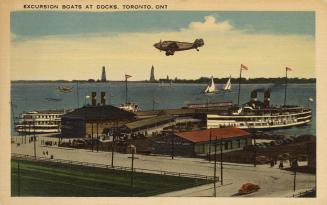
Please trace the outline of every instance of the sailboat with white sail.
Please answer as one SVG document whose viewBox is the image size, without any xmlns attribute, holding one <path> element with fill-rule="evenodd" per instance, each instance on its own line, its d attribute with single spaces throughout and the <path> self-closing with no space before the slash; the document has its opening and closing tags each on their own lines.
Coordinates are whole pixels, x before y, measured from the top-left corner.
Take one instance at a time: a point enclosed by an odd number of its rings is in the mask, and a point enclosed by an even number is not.
<svg viewBox="0 0 327 205">
<path fill-rule="evenodd" d="M 223 89 L 223 91 L 228 92 L 226 91 L 231 91 L 232 84 L 231 83 L 231 75 L 228 80 L 224 86 Z"/>
<path fill-rule="evenodd" d="M 211 79 L 208 85 L 204 91 L 204 93 L 208 94 L 212 93 L 216 93 L 217 92 L 215 84 L 213 78 L 213 76 L 211 76 Z"/>
</svg>

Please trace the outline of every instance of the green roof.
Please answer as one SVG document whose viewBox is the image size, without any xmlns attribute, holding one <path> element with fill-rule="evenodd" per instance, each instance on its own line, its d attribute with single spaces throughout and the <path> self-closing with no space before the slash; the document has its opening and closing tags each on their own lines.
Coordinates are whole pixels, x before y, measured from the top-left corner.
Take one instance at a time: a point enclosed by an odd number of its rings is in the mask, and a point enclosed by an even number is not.
<svg viewBox="0 0 327 205">
<path fill-rule="evenodd" d="M 160 123 L 172 120 L 174 119 L 174 117 L 170 115 L 161 115 L 159 116 L 153 117 L 136 121 L 129 123 L 125 124 L 125 125 L 128 129 L 132 130 L 145 127 L 154 125 Z"/>
</svg>

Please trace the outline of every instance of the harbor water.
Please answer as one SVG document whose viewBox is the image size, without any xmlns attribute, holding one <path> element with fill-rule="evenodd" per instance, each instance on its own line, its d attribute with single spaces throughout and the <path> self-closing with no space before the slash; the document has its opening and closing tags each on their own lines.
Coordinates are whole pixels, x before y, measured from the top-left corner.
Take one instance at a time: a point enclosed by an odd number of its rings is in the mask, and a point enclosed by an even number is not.
<svg viewBox="0 0 327 205">
<path fill-rule="evenodd" d="M 27 111 L 53 109 L 72 109 L 83 106 L 90 103 L 90 96 L 93 91 L 97 92 L 98 103 L 100 100 L 100 92 L 106 92 L 107 98 L 107 104 L 118 106 L 126 101 L 125 91 L 125 82 L 95 83 L 88 83 L 84 82 L 76 83 L 56 83 L 14 82 L 11 84 L 12 120 L 18 118 L 20 113 Z M 132 101 L 139 105 L 142 110 L 177 108 L 183 107 L 190 103 L 202 103 L 222 101 L 231 101 L 236 104 L 238 96 L 238 85 L 232 85 L 232 92 L 223 93 L 218 91 L 218 94 L 203 94 L 206 84 L 169 84 L 128 82 L 128 101 Z M 268 132 L 281 133 L 296 136 L 303 134 L 316 134 L 316 84 L 288 84 L 287 91 L 287 105 L 296 105 L 309 106 L 312 110 L 312 122 L 306 126 L 270 131 Z M 264 89 L 271 88 L 271 105 L 283 105 L 285 90 L 283 85 L 265 84 L 243 84 L 241 88 L 240 103 L 244 103 L 250 101 L 250 92 L 256 88 L 258 91 L 258 100 L 263 100 L 263 93 Z M 62 86 L 73 87 L 72 92 L 64 93 L 57 90 L 58 86 Z M 222 89 L 223 85 L 217 84 L 216 89 Z M 314 102 L 307 100 L 310 98 L 314 99 Z"/>
</svg>

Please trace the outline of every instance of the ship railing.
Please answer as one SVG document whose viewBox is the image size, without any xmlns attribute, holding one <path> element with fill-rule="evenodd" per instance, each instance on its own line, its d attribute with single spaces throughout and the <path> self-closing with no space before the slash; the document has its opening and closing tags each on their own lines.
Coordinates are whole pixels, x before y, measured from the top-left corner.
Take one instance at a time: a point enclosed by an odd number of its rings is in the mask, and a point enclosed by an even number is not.
<svg viewBox="0 0 327 205">
<path fill-rule="evenodd" d="M 11 156 L 12 159 L 21 160 L 31 161 L 48 162 L 64 164 L 69 165 L 73 165 L 91 167 L 102 168 L 110 170 L 123 171 L 132 171 L 131 167 L 117 166 L 113 166 L 106 164 L 93 163 L 89 162 L 85 162 L 70 160 L 60 159 L 56 159 L 45 157 L 36 156 L 21 154 L 12 153 Z M 134 172 L 147 173 L 159 174 L 162 175 L 175 176 L 188 178 L 201 179 L 209 181 L 213 181 L 214 177 L 212 176 L 196 174 L 191 173 L 177 172 L 161 170 L 148 169 L 140 168 L 134 168 L 133 170 Z M 219 177 L 216 177 L 216 181 L 219 181 Z"/>
</svg>

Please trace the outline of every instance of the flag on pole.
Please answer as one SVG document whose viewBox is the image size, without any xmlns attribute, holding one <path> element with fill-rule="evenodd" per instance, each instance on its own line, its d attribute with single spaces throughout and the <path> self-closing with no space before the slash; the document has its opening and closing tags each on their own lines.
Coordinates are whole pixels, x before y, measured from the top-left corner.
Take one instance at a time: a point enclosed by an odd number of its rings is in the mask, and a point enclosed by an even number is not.
<svg viewBox="0 0 327 205">
<path fill-rule="evenodd" d="M 126 80 L 127 79 L 133 76 L 126 74 L 125 75 Z"/>
<path fill-rule="evenodd" d="M 241 69 L 246 70 L 248 70 L 248 67 L 243 64 L 241 64 Z"/>
<path fill-rule="evenodd" d="M 286 71 L 292 71 L 292 68 L 288 67 L 286 67 Z"/>
</svg>

